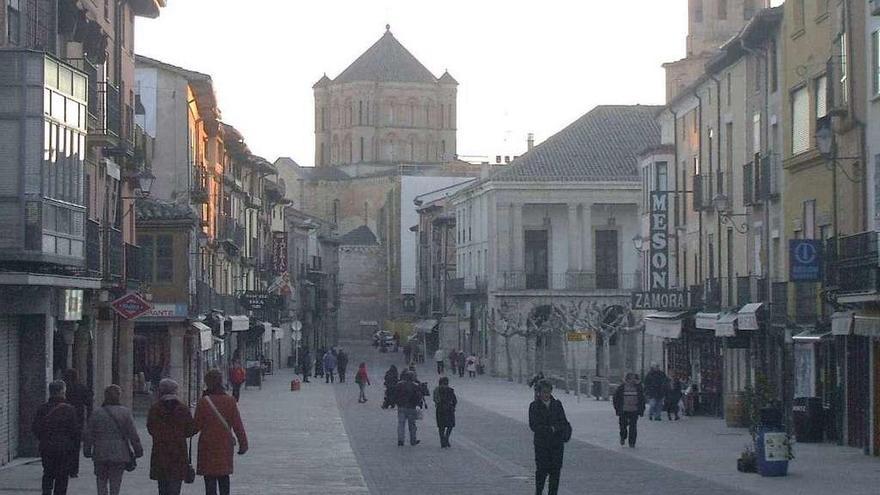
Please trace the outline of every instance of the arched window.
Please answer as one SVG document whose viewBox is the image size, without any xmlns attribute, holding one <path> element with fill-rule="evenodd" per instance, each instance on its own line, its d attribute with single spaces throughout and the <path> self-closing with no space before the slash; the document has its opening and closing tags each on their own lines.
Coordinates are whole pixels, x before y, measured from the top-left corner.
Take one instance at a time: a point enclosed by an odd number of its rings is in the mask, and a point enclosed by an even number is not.
<svg viewBox="0 0 880 495">
<path fill-rule="evenodd" d="M 364 163 L 365 159 L 365 138 L 360 136 L 359 141 L 359 161 Z"/>
<path fill-rule="evenodd" d="M 363 116 L 364 118 L 363 112 L 364 108 L 364 103 L 363 101 L 359 101 L 358 114 L 358 125 L 364 125 L 364 121 Z"/>
</svg>

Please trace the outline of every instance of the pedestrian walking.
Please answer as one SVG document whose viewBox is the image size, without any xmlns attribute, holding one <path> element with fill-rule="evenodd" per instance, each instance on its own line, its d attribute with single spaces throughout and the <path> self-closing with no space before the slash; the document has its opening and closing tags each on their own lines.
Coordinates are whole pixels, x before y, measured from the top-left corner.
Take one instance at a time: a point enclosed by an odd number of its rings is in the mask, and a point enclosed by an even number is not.
<svg viewBox="0 0 880 495">
<path fill-rule="evenodd" d="M 411 355 L 411 347 L 408 343 L 404 345 L 403 355 L 404 353 L 404 362 L 405 364 L 409 364 Z"/>
<path fill-rule="evenodd" d="M 645 392 L 648 402 L 648 409 L 649 420 L 653 420 L 662 421 L 662 411 L 665 398 L 668 379 L 667 375 L 662 371 L 656 363 L 652 363 L 649 373 L 645 376 Z"/>
<path fill-rule="evenodd" d="M 570 440 L 572 432 L 572 428 L 566 417 L 562 403 L 552 396 L 552 384 L 547 380 L 542 380 L 537 384 L 538 396 L 531 404 L 529 408 L 529 427 L 534 433 L 534 447 L 536 467 L 536 494 L 541 495 L 549 476 L 548 495 L 557 495 L 564 455 L 564 444 Z"/>
<path fill-rule="evenodd" d="M 674 420 L 680 420 L 679 408 L 683 393 L 682 384 L 678 377 L 674 377 L 669 383 L 665 395 L 665 412 L 666 410 L 668 420 L 672 421 L 674 415 Z"/>
<path fill-rule="evenodd" d="M 221 372 L 215 368 L 206 372 L 205 379 L 206 389 L 198 402 L 195 413 L 195 427 L 199 431 L 198 448 L 197 474 L 204 477 L 206 495 L 222 495 L 230 495 L 230 476 L 233 472 L 233 451 L 237 442 L 239 455 L 245 454 L 248 449 L 248 441 L 240 414 L 234 399 L 225 393 Z"/>
<path fill-rule="evenodd" d="M 398 446 L 404 446 L 405 432 L 408 424 L 409 430 L 410 443 L 413 447 L 421 442 L 417 438 L 417 429 L 416 422 L 420 414 L 417 410 L 423 400 L 423 396 L 422 392 L 414 381 L 414 376 L 408 371 L 401 373 L 401 379 L 395 387 L 394 397 L 398 412 Z"/>
<path fill-rule="evenodd" d="M 455 424 L 455 411 L 457 404 L 457 399 L 453 388 L 449 387 L 449 378 L 444 376 L 439 379 L 439 385 L 434 390 L 435 415 L 440 437 L 441 448 L 447 448 L 451 447 L 449 439 Z"/>
<path fill-rule="evenodd" d="M 434 358 L 436 363 L 437 373 L 439 374 L 443 374 L 445 370 L 445 353 L 442 348 L 438 348 L 434 355 Z"/>
<path fill-rule="evenodd" d="M 86 421 L 91 414 L 93 403 L 93 392 L 87 387 L 79 382 L 79 375 L 76 369 L 66 369 L 63 374 L 63 378 L 66 388 L 66 402 L 76 409 L 78 424 L 78 430 L 82 431 L 85 426 Z M 71 478 L 77 478 L 79 471 L 79 464 L 80 458 L 78 454 L 74 459 L 70 475 Z M 78 441 L 77 448 L 78 452 L 80 446 Z"/>
<path fill-rule="evenodd" d="M 240 392 L 242 384 L 244 384 L 246 380 L 246 371 L 241 365 L 241 361 L 235 361 L 229 371 L 229 381 L 232 386 L 232 392 L 234 399 L 238 402 L 240 398 Z"/>
<path fill-rule="evenodd" d="M 38 448 L 43 468 L 42 483 L 42 495 L 66 495 L 69 478 L 74 465 L 73 458 L 79 456 L 78 446 L 81 439 L 76 409 L 66 402 L 66 384 L 59 380 L 48 384 L 49 400 L 37 409 L 32 426 L 32 432 L 38 441 Z"/>
<path fill-rule="evenodd" d="M 478 359 L 473 353 L 467 357 L 466 364 L 466 370 L 468 374 L 469 378 L 475 378 L 477 371 Z"/>
<path fill-rule="evenodd" d="M 349 358 L 342 348 L 339 348 L 336 358 L 337 360 L 337 368 L 339 379 L 339 383 L 344 383 L 346 376 L 346 371 L 348 363 Z"/>
<path fill-rule="evenodd" d="M 324 371 L 325 383 L 334 383 L 334 374 L 337 362 L 336 357 L 332 350 L 326 352 L 323 357 L 323 365 Z"/>
<path fill-rule="evenodd" d="M 460 378 L 464 378 L 466 363 L 466 355 L 464 351 L 460 350 L 457 355 L 456 362 L 457 366 L 457 370 Z"/>
<path fill-rule="evenodd" d="M 307 346 L 303 346 L 302 350 L 302 354 L 300 358 L 301 363 L 300 366 L 300 372 L 303 377 L 303 383 L 310 383 L 309 378 L 311 374 L 311 366 L 312 360 L 311 355 Z"/>
<path fill-rule="evenodd" d="M 368 402 L 365 393 L 365 386 L 371 385 L 366 367 L 366 364 L 362 362 L 359 366 L 358 370 L 356 374 L 355 381 L 359 388 L 359 397 L 358 402 L 363 403 Z"/>
<path fill-rule="evenodd" d="M 95 411 L 87 422 L 83 436 L 83 456 L 93 459 L 98 495 L 119 495 L 124 471 L 134 471 L 137 459 L 143 456 L 143 450 L 130 408 L 121 405 L 122 389 L 117 385 L 109 385 L 104 392 L 104 400 L 102 406 Z"/>
<path fill-rule="evenodd" d="M 159 385 L 159 398 L 149 409 L 147 421 L 147 430 L 152 438 L 152 446 L 150 462 L 150 479 L 157 481 L 159 495 L 180 495 L 183 481 L 193 482 L 194 474 L 187 446 L 187 440 L 197 433 L 194 419 L 189 410 L 178 398 L 179 385 L 172 379 L 163 379 Z"/>
<path fill-rule="evenodd" d="M 317 377 L 324 377 L 324 369 L 323 360 L 325 353 L 325 348 L 318 348 L 315 355 L 314 376 Z"/>
<path fill-rule="evenodd" d="M 620 445 L 623 446 L 628 440 L 630 448 L 634 448 L 637 440 L 637 424 L 639 417 L 644 416 L 645 406 L 645 396 L 641 384 L 638 383 L 638 375 L 634 373 L 627 373 L 625 379 L 625 383 L 617 388 L 613 396 L 613 405 L 615 412 L 619 419 L 619 425 Z"/>
<path fill-rule="evenodd" d="M 391 408 L 395 407 L 394 398 L 395 387 L 399 381 L 398 371 L 396 366 L 392 364 L 386 372 L 384 378 L 384 383 L 385 391 L 383 403 L 381 407 L 385 409 Z"/>
</svg>

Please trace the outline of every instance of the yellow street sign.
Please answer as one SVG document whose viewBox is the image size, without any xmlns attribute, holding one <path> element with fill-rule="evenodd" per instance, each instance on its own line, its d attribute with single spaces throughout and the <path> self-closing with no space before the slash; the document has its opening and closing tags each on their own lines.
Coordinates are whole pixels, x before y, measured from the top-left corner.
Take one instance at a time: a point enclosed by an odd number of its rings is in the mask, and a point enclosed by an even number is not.
<svg viewBox="0 0 880 495">
<path fill-rule="evenodd" d="M 592 342 L 593 338 L 593 332 L 568 332 L 567 335 L 567 340 L 570 342 Z"/>
</svg>

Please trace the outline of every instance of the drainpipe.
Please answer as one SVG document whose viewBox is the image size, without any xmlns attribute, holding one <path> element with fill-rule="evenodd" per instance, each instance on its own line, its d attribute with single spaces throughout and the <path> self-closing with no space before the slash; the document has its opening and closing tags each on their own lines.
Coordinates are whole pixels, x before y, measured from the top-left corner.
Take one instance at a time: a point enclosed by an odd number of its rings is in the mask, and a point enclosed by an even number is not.
<svg viewBox="0 0 880 495">
<path fill-rule="evenodd" d="M 675 171 L 675 198 L 679 206 L 678 213 L 678 222 L 680 223 L 682 217 L 685 212 L 679 197 L 687 197 L 683 191 L 687 189 L 686 184 L 682 184 L 681 189 L 678 185 L 679 175 L 678 171 L 679 161 L 678 145 L 674 146 L 674 163 L 671 169 Z M 680 241 L 678 233 L 678 223 L 676 223 L 675 242 L 676 278 L 681 289 L 686 284 L 686 280 L 682 281 L 680 270 L 681 265 L 680 260 Z M 678 135 L 678 113 L 668 107 L 667 109 L 673 117 L 673 121 L 674 143 L 677 139 Z"/>
<path fill-rule="evenodd" d="M 698 236 L 699 240 L 698 247 L 698 257 L 697 276 L 695 280 L 703 281 L 703 208 L 702 202 L 703 198 L 701 197 L 701 207 L 698 216 Z M 694 95 L 698 102 L 697 121 L 698 119 L 698 141 L 697 145 L 698 151 L 698 163 L 700 163 L 700 175 L 702 179 L 702 170 L 703 166 L 702 159 L 703 138 L 702 131 L 702 124 L 703 120 L 702 116 L 703 100 L 695 88 Z M 700 194 L 702 195 L 702 181 L 701 183 Z"/>
<path fill-rule="evenodd" d="M 715 83 L 716 89 L 716 126 L 717 136 L 715 140 L 717 144 L 716 161 L 716 189 L 720 189 L 717 179 L 721 176 L 721 107 L 721 81 L 711 74 L 709 77 Z M 722 269 L 722 241 L 721 216 L 716 210 L 715 214 L 716 218 L 717 264 L 718 283 L 720 288 Z M 711 157 L 712 150 L 710 148 L 709 152 Z M 710 174 L 714 171 L 710 169 Z M 731 204 L 733 200 L 731 197 Z"/>
</svg>

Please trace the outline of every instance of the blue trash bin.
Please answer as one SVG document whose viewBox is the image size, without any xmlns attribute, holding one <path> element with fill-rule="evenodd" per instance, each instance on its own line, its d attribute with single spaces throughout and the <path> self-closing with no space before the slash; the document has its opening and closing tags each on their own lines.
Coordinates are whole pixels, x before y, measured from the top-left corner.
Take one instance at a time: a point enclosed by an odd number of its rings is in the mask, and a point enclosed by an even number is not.
<svg viewBox="0 0 880 495">
<path fill-rule="evenodd" d="M 789 462 L 788 453 L 787 435 L 782 428 L 774 425 L 761 425 L 759 428 L 756 443 L 757 470 L 761 476 L 770 477 L 786 476 Z"/>
</svg>

